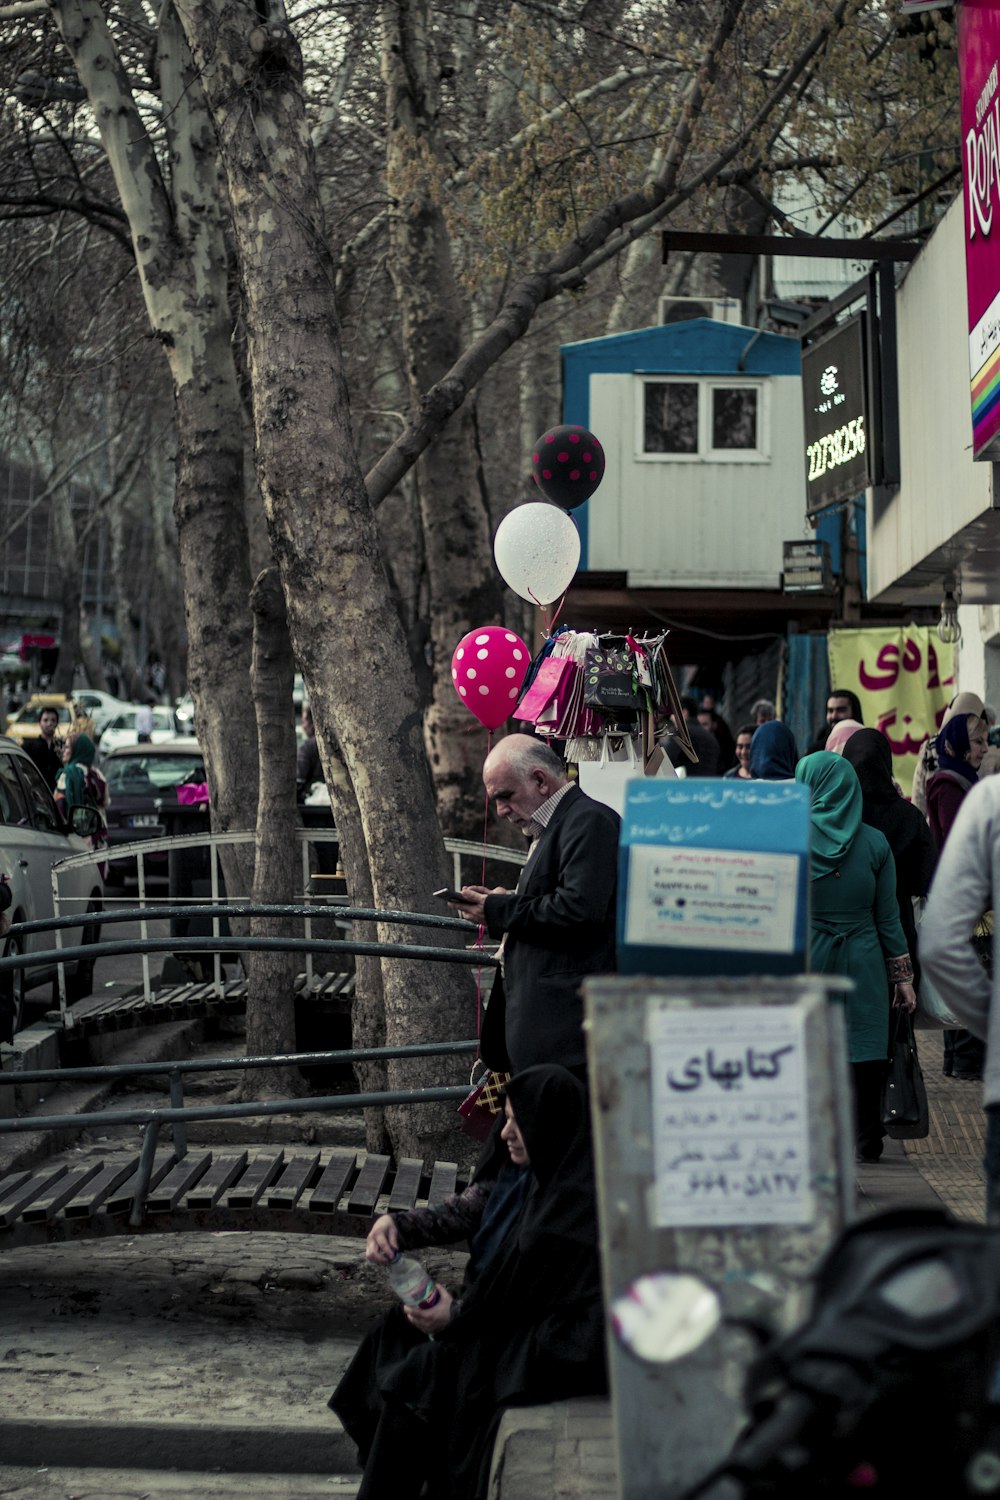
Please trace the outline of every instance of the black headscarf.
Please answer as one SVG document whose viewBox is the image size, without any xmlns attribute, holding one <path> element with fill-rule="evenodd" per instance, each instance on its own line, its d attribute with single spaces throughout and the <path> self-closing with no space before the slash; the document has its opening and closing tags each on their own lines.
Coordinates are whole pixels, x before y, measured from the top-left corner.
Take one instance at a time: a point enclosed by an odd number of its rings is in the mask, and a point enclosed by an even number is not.
<svg viewBox="0 0 1000 1500">
<path fill-rule="evenodd" d="M 938 761 L 938 770 L 947 770 L 971 785 L 977 781 L 979 775 L 966 758 L 971 749 L 968 719 L 971 715 L 959 714 L 948 719 L 938 734 L 936 741 Z"/>
<path fill-rule="evenodd" d="M 925 896 L 929 890 L 935 867 L 937 855 L 933 837 L 924 816 L 899 794 L 892 777 L 892 752 L 886 736 L 875 729 L 861 729 L 851 736 L 843 750 L 843 759 L 853 765 L 861 784 L 863 821 L 884 835 L 893 853 L 896 875 L 896 893 L 900 919 L 911 956 L 916 958 L 916 933 L 912 899 Z"/>
<path fill-rule="evenodd" d="M 511 1079 L 506 1091 L 528 1155 L 533 1183 L 518 1226 L 517 1243 L 522 1255 L 544 1234 L 590 1245 L 596 1244 L 596 1208 L 587 1098 L 583 1084 L 572 1074 L 557 1065 L 540 1065 L 522 1071 Z M 499 1139 L 504 1120 L 501 1116 L 486 1146 L 475 1174 L 476 1179 L 497 1178 L 510 1161 L 506 1143 Z"/>
<path fill-rule="evenodd" d="M 862 729 L 855 732 L 845 745 L 842 752 L 843 758 L 853 765 L 861 785 L 864 809 L 863 818 L 868 823 L 867 812 L 869 805 L 891 804 L 899 799 L 899 794 L 894 783 L 892 773 L 893 764 L 891 747 L 885 735 L 874 729 Z"/>
<path fill-rule="evenodd" d="M 798 755 L 794 736 L 786 724 L 779 720 L 770 720 L 757 728 L 751 741 L 749 764 L 751 776 L 755 779 L 768 779 L 785 780 L 794 778 Z"/>
<path fill-rule="evenodd" d="M 561 1067 L 542 1065 L 525 1070 L 512 1079 L 506 1092 L 526 1146 L 535 1183 L 520 1224 L 518 1242 L 522 1255 L 545 1235 L 596 1247 L 597 1227 L 593 1163 L 586 1092 L 581 1081 Z"/>
</svg>

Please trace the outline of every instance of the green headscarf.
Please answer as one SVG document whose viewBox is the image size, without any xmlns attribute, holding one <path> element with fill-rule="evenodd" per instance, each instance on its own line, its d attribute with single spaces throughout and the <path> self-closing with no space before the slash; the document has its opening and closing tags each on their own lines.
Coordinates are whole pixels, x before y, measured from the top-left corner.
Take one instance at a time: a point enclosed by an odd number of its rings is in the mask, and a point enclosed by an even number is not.
<svg viewBox="0 0 1000 1500">
<path fill-rule="evenodd" d="M 803 757 L 798 763 L 795 772 L 795 780 L 811 788 L 811 879 L 815 880 L 830 874 L 841 863 L 855 840 L 862 823 L 862 790 L 855 768 L 841 756 L 827 751 L 821 751 Z"/>
<path fill-rule="evenodd" d="M 86 805 L 86 770 L 93 765 L 96 755 L 96 747 L 88 735 L 80 732 L 74 740 L 70 761 L 66 765 L 64 775 L 67 806 L 71 808 L 80 805 Z"/>
</svg>

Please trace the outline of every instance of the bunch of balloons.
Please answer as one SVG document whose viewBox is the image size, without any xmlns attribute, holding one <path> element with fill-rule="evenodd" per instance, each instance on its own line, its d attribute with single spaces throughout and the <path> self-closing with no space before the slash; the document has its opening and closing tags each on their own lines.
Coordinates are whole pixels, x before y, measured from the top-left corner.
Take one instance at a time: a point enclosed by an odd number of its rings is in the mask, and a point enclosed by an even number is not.
<svg viewBox="0 0 1000 1500">
<path fill-rule="evenodd" d="M 604 475 L 605 457 L 599 441 L 585 428 L 573 424 L 554 427 L 539 438 L 532 457 L 534 481 L 547 500 L 522 502 L 502 520 L 494 536 L 494 561 L 504 581 L 520 597 L 543 607 L 564 595 L 579 565 L 581 550 L 579 531 L 570 513 L 596 491 Z M 489 730 L 498 728 L 512 712 L 532 656 L 516 634 L 494 625 L 469 632 L 458 644 L 452 658 L 452 680 L 463 702 Z"/>
</svg>

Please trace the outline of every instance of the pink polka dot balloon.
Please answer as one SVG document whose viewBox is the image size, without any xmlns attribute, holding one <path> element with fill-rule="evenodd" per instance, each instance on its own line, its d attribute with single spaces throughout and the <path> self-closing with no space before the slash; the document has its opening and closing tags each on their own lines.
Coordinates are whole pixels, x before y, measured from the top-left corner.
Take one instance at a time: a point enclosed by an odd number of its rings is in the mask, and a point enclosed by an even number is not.
<svg viewBox="0 0 1000 1500">
<path fill-rule="evenodd" d="M 512 713 L 531 659 L 530 650 L 517 635 L 503 627 L 485 626 L 469 632 L 459 642 L 452 656 L 452 677 L 455 688 L 464 705 L 490 730 L 498 728 Z"/>
<path fill-rule="evenodd" d="M 566 510 L 572 510 L 591 497 L 602 481 L 605 469 L 605 455 L 596 437 L 584 427 L 575 425 L 562 425 L 549 430 L 538 439 L 532 455 L 533 474 L 538 487 L 548 499 Z"/>
</svg>

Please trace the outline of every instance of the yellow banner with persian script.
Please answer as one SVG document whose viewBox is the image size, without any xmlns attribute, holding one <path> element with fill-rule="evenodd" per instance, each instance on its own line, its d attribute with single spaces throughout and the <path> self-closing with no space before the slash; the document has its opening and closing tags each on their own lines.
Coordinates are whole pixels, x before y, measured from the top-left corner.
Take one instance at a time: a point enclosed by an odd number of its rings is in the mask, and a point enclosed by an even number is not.
<svg viewBox="0 0 1000 1500">
<path fill-rule="evenodd" d="M 895 777 L 908 796 L 921 742 L 937 733 L 947 705 L 955 694 L 953 647 L 940 641 L 933 627 L 910 625 L 901 627 L 834 630 L 827 636 L 832 689 L 852 690 L 861 702 L 865 726 L 879 728 L 888 738 L 893 751 Z"/>
</svg>

